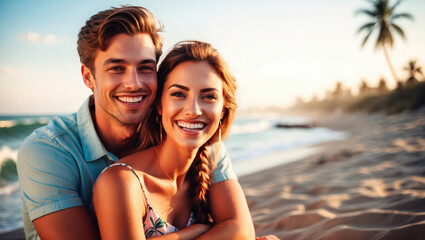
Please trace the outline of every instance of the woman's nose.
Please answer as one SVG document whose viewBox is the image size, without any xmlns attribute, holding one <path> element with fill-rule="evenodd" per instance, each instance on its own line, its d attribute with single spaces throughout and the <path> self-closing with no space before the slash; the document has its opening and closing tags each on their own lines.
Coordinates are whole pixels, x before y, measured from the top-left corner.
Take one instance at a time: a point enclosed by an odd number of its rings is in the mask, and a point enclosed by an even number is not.
<svg viewBox="0 0 425 240">
<path fill-rule="evenodd" d="M 187 101 L 186 108 L 186 114 L 192 117 L 200 116 L 202 113 L 202 111 L 199 102 L 195 99 L 192 98 Z"/>
</svg>

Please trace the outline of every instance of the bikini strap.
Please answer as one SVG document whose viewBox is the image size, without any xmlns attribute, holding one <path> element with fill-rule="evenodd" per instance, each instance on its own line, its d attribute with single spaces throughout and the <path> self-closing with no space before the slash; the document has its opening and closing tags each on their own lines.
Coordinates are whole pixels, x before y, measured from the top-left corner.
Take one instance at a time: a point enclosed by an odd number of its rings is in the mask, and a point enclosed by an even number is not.
<svg viewBox="0 0 425 240">
<path fill-rule="evenodd" d="M 129 168 L 132 172 L 137 178 L 138 179 L 140 184 L 141 184 L 142 191 L 145 198 L 145 216 L 143 217 L 143 221 L 145 221 L 145 219 L 148 214 L 149 207 L 148 200 L 146 193 L 146 186 L 145 186 L 143 178 L 141 178 L 131 166 L 127 164 L 123 163 L 116 163 L 109 165 L 107 168 L 102 171 L 102 172 L 104 171 L 108 168 L 115 166 L 123 166 Z"/>
</svg>

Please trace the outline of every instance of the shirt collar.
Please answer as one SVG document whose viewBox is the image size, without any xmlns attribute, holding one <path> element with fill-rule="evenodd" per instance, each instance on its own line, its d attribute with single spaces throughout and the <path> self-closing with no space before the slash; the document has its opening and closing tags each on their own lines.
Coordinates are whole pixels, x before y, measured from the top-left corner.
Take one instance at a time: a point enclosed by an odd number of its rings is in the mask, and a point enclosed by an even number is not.
<svg viewBox="0 0 425 240">
<path fill-rule="evenodd" d="M 78 130 L 84 154 L 84 157 L 87 162 L 95 161 L 105 156 L 107 156 L 109 160 L 116 161 L 119 159 L 116 156 L 106 150 L 104 146 L 100 140 L 95 129 L 91 115 L 90 109 L 94 109 L 94 103 L 93 94 L 86 99 L 86 100 L 80 108 L 77 113 L 77 122 Z"/>
</svg>

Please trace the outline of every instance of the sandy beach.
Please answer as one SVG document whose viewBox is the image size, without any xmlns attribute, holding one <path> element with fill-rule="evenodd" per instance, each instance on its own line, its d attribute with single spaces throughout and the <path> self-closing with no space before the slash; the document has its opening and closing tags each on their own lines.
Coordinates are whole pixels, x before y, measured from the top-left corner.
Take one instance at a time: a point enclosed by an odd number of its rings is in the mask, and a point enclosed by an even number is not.
<svg viewBox="0 0 425 240">
<path fill-rule="evenodd" d="M 317 124 L 336 130 L 349 132 L 351 136 L 347 139 L 319 144 L 320 152 L 310 157 L 257 173 L 241 177 L 240 182 L 245 192 L 253 219 L 257 235 L 273 234 L 282 239 L 424 239 L 425 233 L 425 108 L 420 111 L 389 116 L 378 114 L 371 115 L 361 114 L 321 116 L 312 117 Z"/>
</svg>

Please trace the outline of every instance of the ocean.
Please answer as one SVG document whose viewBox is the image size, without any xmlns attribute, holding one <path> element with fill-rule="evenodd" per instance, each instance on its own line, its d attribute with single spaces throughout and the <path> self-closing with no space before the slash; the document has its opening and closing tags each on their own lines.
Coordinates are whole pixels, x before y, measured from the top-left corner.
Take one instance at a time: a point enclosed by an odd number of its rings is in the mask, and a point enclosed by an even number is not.
<svg viewBox="0 0 425 240">
<path fill-rule="evenodd" d="M 322 142 L 347 138 L 347 133 L 334 131 L 329 129 L 320 127 L 312 128 L 277 128 L 276 124 L 285 124 L 294 125 L 310 123 L 310 119 L 302 117 L 260 113 L 262 114 L 241 114 L 235 119 L 228 137 L 225 141 L 226 148 L 232 160 L 233 169 L 237 175 L 241 176 L 303 158 L 317 151 L 312 145 Z M 0 116 L 0 234 L 23 227 L 21 212 L 21 204 L 16 166 L 17 152 L 24 139 L 35 129 L 45 125 L 54 116 Z"/>
</svg>

